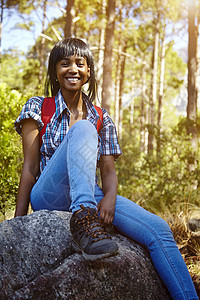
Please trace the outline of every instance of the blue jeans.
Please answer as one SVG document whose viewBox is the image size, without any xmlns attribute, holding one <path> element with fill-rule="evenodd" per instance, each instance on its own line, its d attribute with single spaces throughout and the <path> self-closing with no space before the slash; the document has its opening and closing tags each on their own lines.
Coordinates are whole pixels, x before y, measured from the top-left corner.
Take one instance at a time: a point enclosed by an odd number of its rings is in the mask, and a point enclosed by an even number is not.
<svg viewBox="0 0 200 300">
<path fill-rule="evenodd" d="M 81 203 L 86 207 L 95 208 L 104 195 L 102 190 L 95 182 L 96 164 L 98 139 L 95 127 L 88 120 L 82 120 L 73 125 L 45 168 L 32 190 L 31 195 L 31 204 L 34 211 L 43 209 L 54 210 L 70 211 L 74 212 L 80 209 Z M 184 261 L 179 251 L 173 238 L 173 234 L 165 221 L 159 217 L 147 211 L 133 202 L 121 196 L 117 196 L 115 214 L 113 223 L 121 233 L 138 242 L 148 249 L 154 265 L 159 275 L 168 289 L 173 299 L 181 300 L 188 299 L 198 299 L 193 283 Z"/>
</svg>

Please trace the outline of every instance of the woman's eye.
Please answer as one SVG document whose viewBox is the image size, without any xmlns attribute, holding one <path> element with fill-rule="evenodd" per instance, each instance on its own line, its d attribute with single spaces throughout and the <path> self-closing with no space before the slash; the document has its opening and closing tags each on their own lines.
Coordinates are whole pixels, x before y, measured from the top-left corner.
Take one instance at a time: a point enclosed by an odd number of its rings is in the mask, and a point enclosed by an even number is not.
<svg viewBox="0 0 200 300">
<path fill-rule="evenodd" d="M 62 64 L 60 65 L 65 67 L 70 65 L 67 63 L 60 63 Z"/>
</svg>

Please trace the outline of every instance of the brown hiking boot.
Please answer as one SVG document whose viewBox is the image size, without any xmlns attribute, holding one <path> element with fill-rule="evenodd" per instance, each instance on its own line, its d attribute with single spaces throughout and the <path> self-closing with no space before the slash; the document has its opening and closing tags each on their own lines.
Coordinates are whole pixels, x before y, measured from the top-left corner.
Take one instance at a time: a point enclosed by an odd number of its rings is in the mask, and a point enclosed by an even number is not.
<svg viewBox="0 0 200 300">
<path fill-rule="evenodd" d="M 111 236 L 105 231 L 101 222 L 100 221 L 96 210 L 91 208 L 81 206 L 82 210 L 80 212 L 73 214 L 73 215 L 70 221 L 70 227 L 73 238 L 73 243 L 72 245 L 75 251 L 82 252 L 83 257 L 87 260 L 94 260 L 115 255 L 118 253 L 118 246 L 115 242 L 111 240 Z"/>
</svg>

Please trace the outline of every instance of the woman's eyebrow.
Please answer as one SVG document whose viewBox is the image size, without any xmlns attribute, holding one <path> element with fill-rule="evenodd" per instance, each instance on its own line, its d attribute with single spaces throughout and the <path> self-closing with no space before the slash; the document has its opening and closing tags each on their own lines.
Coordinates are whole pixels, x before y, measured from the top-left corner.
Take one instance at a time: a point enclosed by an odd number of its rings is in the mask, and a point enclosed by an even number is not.
<svg viewBox="0 0 200 300">
<path fill-rule="evenodd" d="M 78 57 L 80 56 L 75 57 L 76 60 L 87 60 L 82 56 Z M 70 59 L 71 56 L 67 57 L 65 57 L 61 60 L 70 60 L 71 58 Z"/>
<path fill-rule="evenodd" d="M 71 59 L 69 57 L 65 57 L 60 60 L 62 61 L 67 61 Z"/>
</svg>

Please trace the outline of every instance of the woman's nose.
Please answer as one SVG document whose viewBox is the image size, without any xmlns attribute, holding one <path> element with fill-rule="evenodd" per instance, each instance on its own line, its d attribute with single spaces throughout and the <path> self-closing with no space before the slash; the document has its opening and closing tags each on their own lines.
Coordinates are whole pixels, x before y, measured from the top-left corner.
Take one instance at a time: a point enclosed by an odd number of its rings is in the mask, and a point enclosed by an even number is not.
<svg viewBox="0 0 200 300">
<path fill-rule="evenodd" d="M 73 65 L 72 63 L 69 69 L 69 72 L 72 73 L 77 73 L 78 69 L 77 71 L 77 66 L 74 62 Z"/>
</svg>

